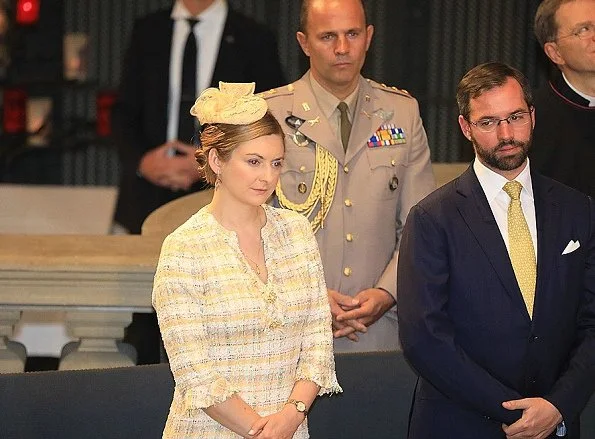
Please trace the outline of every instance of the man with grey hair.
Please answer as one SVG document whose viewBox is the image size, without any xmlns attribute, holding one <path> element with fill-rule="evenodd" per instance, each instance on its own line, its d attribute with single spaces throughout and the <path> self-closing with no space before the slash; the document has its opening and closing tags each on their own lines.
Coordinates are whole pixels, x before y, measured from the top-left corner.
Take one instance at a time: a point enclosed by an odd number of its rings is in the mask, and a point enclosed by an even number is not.
<svg viewBox="0 0 595 439">
<path fill-rule="evenodd" d="M 538 8 L 535 18 L 535 33 L 538 41 L 547 56 L 559 71 L 545 87 L 536 92 L 535 101 L 537 121 L 534 133 L 534 139 L 539 148 L 534 148 L 531 153 L 532 164 L 544 174 L 595 197 L 595 173 L 593 169 L 595 156 L 595 0 L 544 0 Z"/>
</svg>

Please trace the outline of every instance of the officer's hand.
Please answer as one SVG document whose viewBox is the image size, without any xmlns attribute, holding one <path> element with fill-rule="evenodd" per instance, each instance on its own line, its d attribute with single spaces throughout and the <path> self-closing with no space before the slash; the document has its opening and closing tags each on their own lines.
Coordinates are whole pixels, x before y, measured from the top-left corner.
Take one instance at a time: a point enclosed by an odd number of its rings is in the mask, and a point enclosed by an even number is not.
<svg viewBox="0 0 595 439">
<path fill-rule="evenodd" d="M 359 301 L 352 297 L 341 293 L 335 290 L 328 289 L 328 297 L 331 310 L 333 325 L 333 335 L 335 338 L 346 337 L 356 343 L 359 339 L 355 331 L 366 332 L 367 330 L 366 326 L 356 320 L 349 320 L 337 321 L 337 317 L 344 314 L 345 312 L 359 308 Z"/>
<path fill-rule="evenodd" d="M 354 298 L 359 300 L 360 306 L 357 308 L 343 313 L 337 316 L 337 321 L 342 323 L 348 320 L 356 320 L 360 323 L 368 327 L 374 323 L 380 318 L 395 304 L 395 300 L 389 293 L 384 290 L 375 288 L 371 288 L 359 292 Z"/>
</svg>

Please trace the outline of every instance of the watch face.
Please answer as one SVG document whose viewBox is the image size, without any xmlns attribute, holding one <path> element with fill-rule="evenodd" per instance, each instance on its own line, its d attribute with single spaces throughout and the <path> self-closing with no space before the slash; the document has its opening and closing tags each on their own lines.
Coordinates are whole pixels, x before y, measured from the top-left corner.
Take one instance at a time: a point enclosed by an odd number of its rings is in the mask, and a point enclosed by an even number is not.
<svg viewBox="0 0 595 439">
<path fill-rule="evenodd" d="M 297 401 L 296 404 L 296 409 L 297 407 L 298 411 L 303 412 L 307 409 L 306 408 L 305 404 L 301 401 Z"/>
</svg>

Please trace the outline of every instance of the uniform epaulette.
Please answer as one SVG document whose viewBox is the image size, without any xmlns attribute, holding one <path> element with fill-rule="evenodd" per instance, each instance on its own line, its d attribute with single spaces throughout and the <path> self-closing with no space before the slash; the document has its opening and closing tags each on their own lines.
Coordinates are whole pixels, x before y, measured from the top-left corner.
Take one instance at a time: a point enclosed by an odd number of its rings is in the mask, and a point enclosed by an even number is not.
<svg viewBox="0 0 595 439">
<path fill-rule="evenodd" d="M 265 99 L 271 98 L 277 96 L 285 96 L 293 94 L 294 90 L 294 84 L 288 84 L 288 85 L 272 89 L 256 94 L 256 96 L 261 97 Z"/>
<path fill-rule="evenodd" d="M 407 90 L 398 88 L 393 86 L 388 86 L 385 84 L 381 83 L 377 83 L 377 82 L 370 79 L 366 79 L 367 82 L 374 88 L 393 93 L 403 96 L 403 97 L 412 98 L 412 96 Z"/>
</svg>

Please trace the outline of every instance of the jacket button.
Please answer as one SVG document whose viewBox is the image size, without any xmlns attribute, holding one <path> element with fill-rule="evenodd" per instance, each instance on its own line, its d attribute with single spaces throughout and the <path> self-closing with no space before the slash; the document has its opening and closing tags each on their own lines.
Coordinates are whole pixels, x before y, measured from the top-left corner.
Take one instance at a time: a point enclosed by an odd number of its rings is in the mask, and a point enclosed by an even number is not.
<svg viewBox="0 0 595 439">
<path fill-rule="evenodd" d="M 348 242 L 352 242 L 353 240 L 353 235 L 351 233 L 347 233 L 346 236 L 346 241 Z"/>
<path fill-rule="evenodd" d="M 344 206 L 351 207 L 352 205 L 352 201 L 349 199 L 345 199 L 344 204 L 346 205 Z"/>
<path fill-rule="evenodd" d="M 349 267 L 345 267 L 343 271 L 344 275 L 348 277 L 352 274 L 352 269 Z"/>
<path fill-rule="evenodd" d="M 346 164 L 343 169 L 344 171 L 344 173 L 349 173 L 349 168 Z"/>
</svg>

